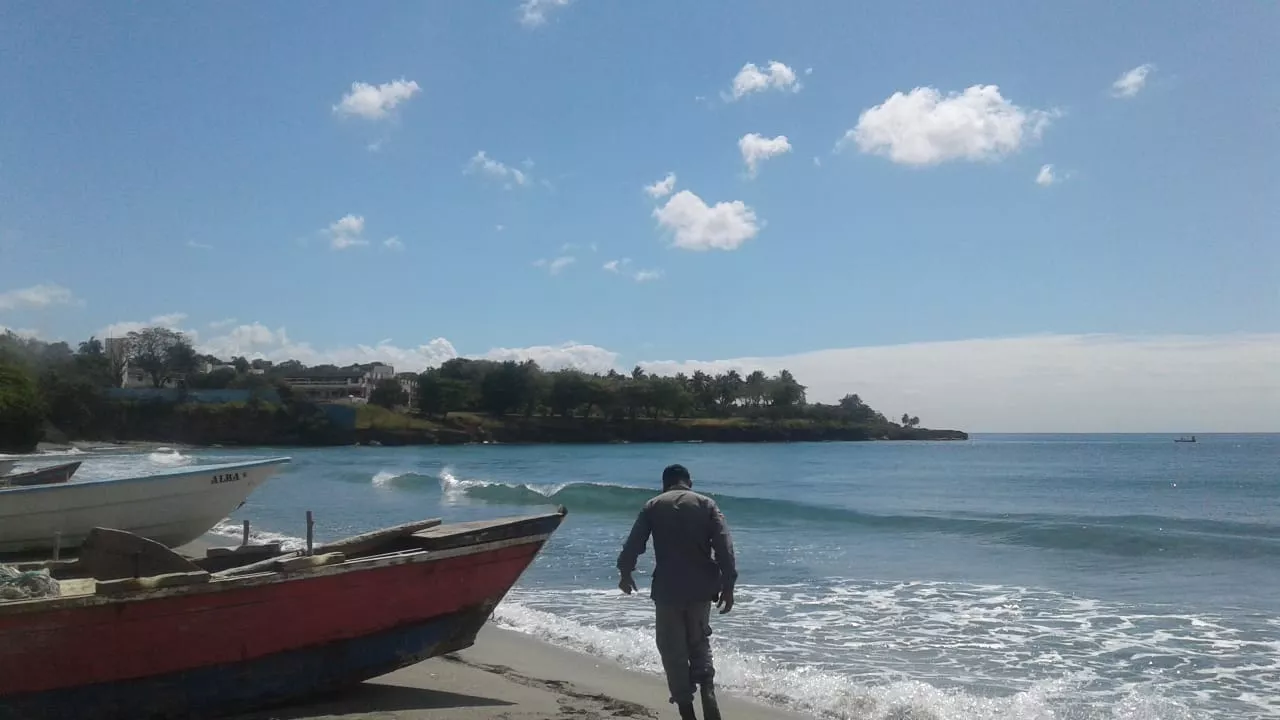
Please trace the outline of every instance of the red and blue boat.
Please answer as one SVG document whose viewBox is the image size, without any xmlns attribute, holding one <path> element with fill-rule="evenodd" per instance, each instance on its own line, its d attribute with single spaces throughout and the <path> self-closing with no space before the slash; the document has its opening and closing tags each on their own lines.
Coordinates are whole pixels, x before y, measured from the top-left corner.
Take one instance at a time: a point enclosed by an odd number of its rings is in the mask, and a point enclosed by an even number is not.
<svg viewBox="0 0 1280 720">
<path fill-rule="evenodd" d="M 0 602 L 0 720 L 54 719 L 103 720 L 209 717 L 282 704 L 351 685 L 423 660 L 469 647 L 492 612 L 562 522 L 565 509 L 550 514 L 455 524 L 430 520 L 375 532 L 294 553 L 222 551 L 192 561 L 156 543 L 125 533 L 99 530 L 86 541 L 77 560 L 49 564 L 60 588 L 59 597 Z"/>
</svg>

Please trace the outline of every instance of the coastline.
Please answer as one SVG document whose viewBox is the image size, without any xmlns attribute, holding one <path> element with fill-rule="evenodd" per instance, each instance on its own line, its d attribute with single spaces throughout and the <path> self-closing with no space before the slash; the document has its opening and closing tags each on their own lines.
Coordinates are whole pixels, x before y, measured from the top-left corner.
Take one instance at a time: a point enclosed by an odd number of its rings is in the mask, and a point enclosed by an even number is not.
<svg viewBox="0 0 1280 720">
<path fill-rule="evenodd" d="M 389 720 L 478 720 L 490 717 L 511 720 L 556 720 L 562 718 L 631 718 L 656 720 L 675 716 L 674 706 L 668 703 L 665 683 L 661 678 L 628 670 L 609 661 L 566 650 L 521 633 L 493 626 L 491 621 L 481 631 L 474 646 L 453 655 L 431 659 L 366 682 L 351 690 L 311 702 L 237 716 L 235 720 L 331 720 L 351 718 L 385 718 Z M 722 712 L 737 720 L 797 720 L 808 717 L 718 692 Z"/>
</svg>

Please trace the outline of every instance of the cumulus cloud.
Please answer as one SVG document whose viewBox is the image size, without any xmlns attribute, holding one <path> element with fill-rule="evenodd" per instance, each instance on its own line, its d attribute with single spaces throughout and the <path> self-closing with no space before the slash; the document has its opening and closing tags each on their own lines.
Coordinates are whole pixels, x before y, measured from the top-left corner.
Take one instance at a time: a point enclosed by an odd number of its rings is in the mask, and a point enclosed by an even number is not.
<svg viewBox="0 0 1280 720">
<path fill-rule="evenodd" d="M 208 323 L 208 328 L 215 330 L 225 329 L 236 324 L 237 320 L 236 318 L 227 318 L 225 319 L 219 320 Z"/>
<path fill-rule="evenodd" d="M 504 186 L 509 189 L 515 185 L 524 186 L 529 183 L 529 176 L 524 171 L 488 157 L 486 152 L 482 150 L 476 153 L 469 161 L 464 171 L 465 174 L 478 173 L 504 182 Z"/>
<path fill-rule="evenodd" d="M 1145 86 L 1149 74 L 1155 70 L 1155 64 L 1145 63 L 1122 74 L 1111 86 L 1111 92 L 1114 97 L 1121 98 L 1131 98 L 1138 94 Z"/>
<path fill-rule="evenodd" d="M 790 152 L 792 148 L 786 136 L 782 135 L 772 138 L 767 138 L 756 133 L 749 133 L 741 137 L 738 144 L 743 160 L 747 167 L 749 176 L 753 177 L 757 175 L 759 163 L 767 159 Z"/>
<path fill-rule="evenodd" d="M 684 189 L 672 196 L 665 205 L 652 211 L 660 226 L 673 234 L 673 246 L 683 249 L 699 251 L 715 249 L 724 250 L 734 250 L 759 233 L 759 224 L 754 210 L 740 201 L 720 202 L 710 207 L 697 195 Z"/>
<path fill-rule="evenodd" d="M 261 358 L 277 362 L 295 359 L 308 365 L 331 364 L 342 366 L 380 361 L 393 365 L 397 371 L 418 372 L 458 357 L 469 357 L 496 360 L 533 360 L 546 369 L 574 368 L 590 372 L 606 372 L 617 364 L 618 354 L 596 346 L 574 342 L 521 348 L 496 348 L 480 354 L 461 355 L 448 339 L 438 337 L 416 346 L 403 347 L 386 340 L 373 344 L 362 344 L 322 349 L 292 338 L 284 328 L 273 329 L 256 322 L 239 326 L 222 335 L 197 343 L 198 351 L 226 359 L 239 355 L 252 359 Z"/>
<path fill-rule="evenodd" d="M 523 0 L 520 5 L 519 12 L 520 23 L 529 28 L 539 27 L 545 24 L 549 13 L 563 8 L 569 5 L 572 0 Z"/>
<path fill-rule="evenodd" d="M 994 432 L 1144 432 L 1277 431 L 1280 423 L 1280 333 L 1205 336 L 1050 335 L 826 350 L 786 356 L 745 358 L 708 362 L 641 362 L 642 367 L 658 373 L 760 369 L 770 373 L 786 368 L 808 386 L 810 400 L 830 402 L 852 392 L 891 417 L 906 412 L 920 416 L 928 426 Z"/>
<path fill-rule="evenodd" d="M 663 276 L 662 271 L 657 269 L 648 269 L 646 270 L 640 270 L 634 273 L 633 277 L 636 282 L 640 283 L 652 281 L 659 279 Z"/>
<path fill-rule="evenodd" d="M 1053 168 L 1053 164 L 1044 164 L 1040 169 L 1035 179 L 1036 184 L 1042 186 L 1048 186 L 1053 184 L 1058 181 Z"/>
<path fill-rule="evenodd" d="M 5 311 L 21 309 L 38 309 L 61 305 L 73 305 L 79 302 L 72 291 L 67 288 L 54 284 L 39 284 L 29 287 L 0 292 L 0 311 Z"/>
<path fill-rule="evenodd" d="M 368 241 L 363 236 L 365 221 L 364 217 L 351 214 L 347 214 L 338 220 L 330 224 L 324 232 L 329 239 L 331 248 L 335 250 L 343 250 L 355 247 L 369 245 Z"/>
<path fill-rule="evenodd" d="M 160 327 L 182 332 L 193 340 L 199 337 L 197 330 L 181 328 L 182 323 L 189 317 L 186 313 L 174 312 L 153 316 L 149 321 L 138 321 L 130 320 L 113 323 L 101 328 L 95 335 L 104 338 L 118 338 L 126 336 L 131 332 L 135 332 L 152 327 Z"/>
<path fill-rule="evenodd" d="M 533 263 L 535 267 L 545 268 L 550 275 L 556 275 L 576 261 L 576 257 L 564 255 L 551 259 L 541 259 L 537 260 Z"/>
<path fill-rule="evenodd" d="M 644 191 L 652 198 L 659 199 L 668 196 L 673 192 L 676 181 L 676 175 L 672 172 L 668 172 L 666 176 L 662 179 L 644 187 Z"/>
<path fill-rule="evenodd" d="M 603 269 L 609 272 L 617 273 L 630 264 L 631 260 L 628 258 L 622 258 L 620 259 L 610 260 L 603 264 Z"/>
<path fill-rule="evenodd" d="M 384 240 L 382 244 L 386 249 L 394 251 L 401 251 L 405 249 L 405 243 L 396 236 L 392 236 Z"/>
<path fill-rule="evenodd" d="M 785 64 L 777 61 L 770 61 L 763 69 L 750 62 L 745 64 L 733 79 L 730 92 L 725 95 L 725 100 L 736 101 L 750 94 L 770 90 L 798 92 L 802 87 L 794 70 Z"/>
<path fill-rule="evenodd" d="M 1026 144 L 1039 138 L 1057 113 L 1020 107 L 1003 97 L 995 85 L 975 85 L 961 92 L 944 96 L 936 89 L 929 87 L 916 88 L 907 93 L 897 92 L 882 103 L 864 111 L 855 127 L 847 131 L 838 144 L 838 148 L 854 145 L 863 153 L 881 155 L 898 164 L 923 166 L 958 160 L 977 161 L 996 160 L 1020 150 Z"/>
<path fill-rule="evenodd" d="M 399 105 L 410 99 L 420 91 L 419 85 L 414 81 L 408 81 L 401 79 L 377 85 L 360 82 L 352 83 L 350 91 L 342 97 L 341 101 L 332 108 L 335 114 L 346 116 L 356 116 L 372 120 L 385 119 Z"/>
</svg>

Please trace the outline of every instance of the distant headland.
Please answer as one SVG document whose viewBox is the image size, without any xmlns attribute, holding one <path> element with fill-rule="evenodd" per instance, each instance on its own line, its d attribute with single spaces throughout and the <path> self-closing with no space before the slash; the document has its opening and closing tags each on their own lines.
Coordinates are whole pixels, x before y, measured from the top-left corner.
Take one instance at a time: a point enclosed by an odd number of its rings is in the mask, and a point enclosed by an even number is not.
<svg viewBox="0 0 1280 720">
<path fill-rule="evenodd" d="M 66 342 L 49 343 L 5 332 L 0 338 L 0 452 L 28 452 L 43 440 L 151 441 L 204 445 L 413 445 L 482 443 L 763 442 L 968 439 L 963 431 L 922 428 L 919 419 L 905 413 L 897 423 L 850 394 L 834 404 L 808 403 L 805 388 L 789 371 L 741 373 L 653 375 L 638 367 L 629 373 L 591 374 L 571 369 L 548 371 L 534 363 L 457 358 L 421 373 L 397 373 L 387 364 L 308 367 L 295 360 L 278 363 L 235 357 L 228 360 L 198 353 L 182 334 L 165 328 L 148 328 L 104 341 L 91 337 L 73 350 Z"/>
</svg>

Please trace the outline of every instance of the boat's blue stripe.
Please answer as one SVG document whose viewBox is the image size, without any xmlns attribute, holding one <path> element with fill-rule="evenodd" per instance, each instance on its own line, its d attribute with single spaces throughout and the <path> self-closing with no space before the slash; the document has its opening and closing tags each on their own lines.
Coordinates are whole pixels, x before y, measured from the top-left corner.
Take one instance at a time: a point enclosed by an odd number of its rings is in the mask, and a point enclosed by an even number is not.
<svg viewBox="0 0 1280 720">
<path fill-rule="evenodd" d="M 60 689 L 0 698 L 0 720 L 27 720 L 38 718 L 53 720 L 125 720 L 209 717 L 280 704 L 352 685 L 434 656 L 469 646 L 492 609 L 488 605 L 377 634 L 278 654 L 242 663 L 219 665 L 143 679 Z M 164 652 L 164 638 L 154 638 L 150 650 L 141 638 L 136 651 Z M 103 652 L 102 648 L 85 651 Z"/>
<path fill-rule="evenodd" d="M 291 457 L 276 457 L 266 459 L 242 462 L 191 466 L 180 469 L 163 471 L 148 475 L 125 478 L 113 478 L 79 481 L 73 480 L 65 484 L 26 486 L 0 489 L 0 493 L 41 492 L 56 492 L 61 489 L 89 485 L 146 482 L 177 477 L 199 475 L 222 471 L 231 471 L 248 468 L 287 463 L 291 462 Z"/>
</svg>

